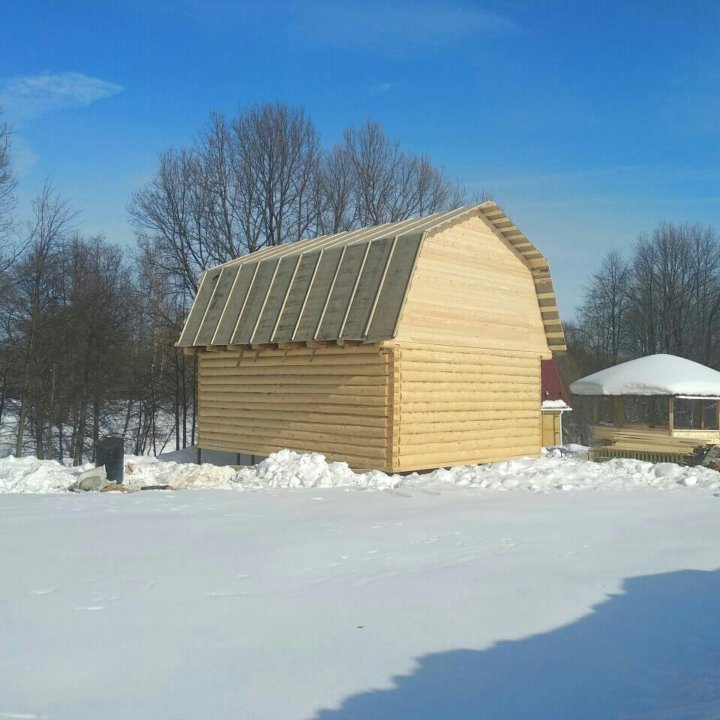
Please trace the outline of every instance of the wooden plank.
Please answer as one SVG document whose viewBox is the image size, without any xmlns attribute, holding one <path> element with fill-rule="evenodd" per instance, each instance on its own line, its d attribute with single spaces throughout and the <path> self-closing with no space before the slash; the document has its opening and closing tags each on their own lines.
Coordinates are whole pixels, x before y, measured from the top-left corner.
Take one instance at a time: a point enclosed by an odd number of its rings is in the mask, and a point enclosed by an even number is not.
<svg viewBox="0 0 720 720">
<path fill-rule="evenodd" d="M 449 386 L 453 384 L 471 384 L 475 383 L 482 384 L 488 382 L 502 382 L 523 384 L 528 382 L 537 383 L 536 379 L 532 373 L 532 369 L 524 368 L 508 368 L 504 371 L 494 368 L 483 371 L 474 367 L 466 372 L 449 370 L 438 368 L 437 372 L 433 373 L 426 370 L 416 370 L 410 366 L 402 371 L 402 380 L 406 383 L 416 385 L 431 384 L 441 386 Z"/>
<path fill-rule="evenodd" d="M 308 392 L 303 394 L 294 394 L 293 402 L 300 404 L 323 403 L 339 405 L 349 408 L 359 406 L 385 407 L 386 400 L 384 396 L 363 394 L 358 396 L 349 393 Z M 256 395 L 255 403 L 264 404 L 282 407 L 288 404 L 287 398 L 273 393 Z M 201 402 L 208 398 L 222 399 L 224 393 L 220 390 L 215 393 L 202 390 L 199 394 Z M 242 404 L 250 405 L 254 400 L 247 395 Z"/>
<path fill-rule="evenodd" d="M 537 360 L 538 356 L 537 351 L 523 348 L 499 349 L 479 345 L 469 348 L 441 342 L 429 344 L 423 342 L 403 341 L 396 340 L 392 341 L 381 341 L 377 343 L 378 348 L 385 349 L 395 347 L 402 347 L 404 352 L 413 352 L 413 358 L 426 354 L 434 360 L 439 353 L 444 353 L 448 356 L 479 356 L 519 358 L 525 358 Z"/>
<path fill-rule="evenodd" d="M 278 259 L 268 259 L 260 263 L 247 296 L 247 300 L 231 340 L 229 344 L 250 344 L 261 310 L 263 307 L 278 265 Z"/>
<path fill-rule="evenodd" d="M 364 267 L 355 291 L 354 297 L 350 306 L 341 335 L 343 338 L 360 339 L 365 337 L 365 331 L 376 300 L 393 243 L 393 238 L 385 238 L 371 242 Z"/>
<path fill-rule="evenodd" d="M 487 399 L 489 393 L 498 393 L 497 397 L 504 397 L 508 399 L 517 399 L 536 392 L 533 388 L 537 388 L 538 407 L 536 411 L 540 412 L 539 402 L 539 385 L 528 384 L 526 393 L 518 393 L 513 396 L 508 393 L 508 383 L 489 383 L 484 387 L 474 392 L 457 386 L 448 389 L 442 388 L 423 390 L 408 389 L 402 384 L 402 397 L 403 403 L 412 402 L 434 401 L 440 403 L 456 400 L 462 402 L 472 398 L 473 394 L 479 399 Z"/>
<path fill-rule="evenodd" d="M 338 440 L 343 439 L 363 438 L 361 445 L 374 439 L 384 448 L 386 431 L 385 427 L 360 426 L 352 424 L 327 423 L 317 422 L 311 423 L 293 422 L 285 420 L 279 420 L 258 422 L 249 416 L 238 416 L 233 418 L 204 415 L 203 424 L 206 433 L 215 429 L 222 431 L 241 432 L 248 435 L 257 434 L 263 437 L 272 437 L 276 439 L 282 436 L 290 437 L 287 433 L 304 433 L 311 437 L 315 435 L 332 437 Z"/>
<path fill-rule="evenodd" d="M 353 442 L 350 438 L 341 441 L 335 437 L 320 433 L 284 432 L 280 434 L 269 443 L 267 433 L 242 431 L 234 432 L 221 432 L 210 429 L 206 425 L 202 432 L 202 438 L 212 438 L 233 441 L 242 441 L 258 443 L 275 451 L 286 448 L 310 452 L 323 452 L 345 453 L 363 457 L 367 459 L 384 462 L 384 442 L 376 447 L 364 441 Z"/>
<path fill-rule="evenodd" d="M 194 344 L 202 346 L 207 345 L 212 345 L 213 337 L 217 329 L 218 322 L 227 302 L 230 291 L 234 283 L 238 270 L 238 266 L 231 266 L 223 269 L 216 283 L 214 291 L 206 312 L 195 340 Z"/>
<path fill-rule="evenodd" d="M 322 252 L 312 285 L 306 299 L 305 304 L 293 335 L 292 340 L 307 341 L 315 339 L 315 333 L 324 308 L 344 249 L 335 247 Z"/>
<path fill-rule="evenodd" d="M 385 364 L 380 362 L 373 364 L 345 364 L 341 365 L 329 363 L 284 364 L 243 364 L 225 367 L 204 366 L 202 370 L 202 378 L 223 378 L 244 377 L 250 378 L 261 377 L 286 377 L 290 379 L 296 378 L 293 382 L 302 382 L 305 377 L 319 378 L 346 378 L 379 376 L 384 377 L 386 373 Z"/>
<path fill-rule="evenodd" d="M 200 328 L 220 274 L 221 270 L 216 268 L 205 272 L 202 279 L 194 302 L 186 322 L 178 344 L 179 347 L 192 347 L 195 343 L 195 338 Z"/>
<path fill-rule="evenodd" d="M 247 398 L 234 396 L 229 401 L 227 397 L 215 396 L 202 398 L 202 406 L 209 408 L 221 408 L 230 407 L 245 412 L 259 413 L 264 412 L 288 412 L 294 409 L 298 412 L 324 414 L 335 414 L 340 415 L 351 413 L 353 417 L 383 418 L 387 416 L 387 402 L 374 402 L 361 405 L 354 403 L 348 403 L 346 398 L 335 402 L 326 402 L 320 397 L 314 401 L 305 401 L 295 404 L 289 404 L 281 398 Z"/>
<path fill-rule="evenodd" d="M 346 414 L 329 408 L 325 411 L 313 411 L 304 406 L 298 407 L 289 406 L 286 411 L 262 409 L 244 409 L 241 402 L 226 401 L 221 404 L 208 403 L 202 410 L 203 417 L 222 419 L 242 418 L 249 417 L 257 424 L 261 424 L 266 420 L 276 420 L 309 424 L 313 423 L 348 426 L 355 426 L 365 428 L 388 428 L 388 415 L 378 412 L 371 415 Z"/>
<path fill-rule="evenodd" d="M 488 417 L 495 417 L 497 412 L 528 411 L 537 411 L 537 403 L 531 400 L 505 401 L 482 401 L 472 404 L 474 409 L 470 410 L 459 410 L 452 406 L 445 408 L 438 408 L 436 404 L 428 403 L 432 409 L 423 411 L 409 410 L 403 407 L 402 422 L 414 426 L 418 426 L 433 423 L 446 423 L 471 421 Z"/>
<path fill-rule="evenodd" d="M 425 454 L 401 455 L 398 461 L 398 465 L 394 470 L 405 472 L 415 470 L 431 469 L 438 467 L 451 467 L 460 465 L 481 464 L 534 455 L 538 455 L 540 447 L 539 442 L 536 446 L 530 444 L 513 448 L 509 447 L 485 448 L 479 448 L 475 452 L 459 451 L 455 453 L 449 452 L 443 455 Z"/>
<path fill-rule="evenodd" d="M 378 297 L 378 301 L 371 319 L 367 334 L 368 339 L 374 340 L 394 337 L 400 313 L 405 301 L 406 293 L 421 243 L 422 235 L 412 235 L 397 238 L 394 251 L 385 275 Z"/>
<path fill-rule="evenodd" d="M 235 452 L 262 457 L 269 455 L 278 450 L 277 446 L 258 444 L 244 444 L 238 447 L 237 440 L 207 439 L 201 436 L 200 443 L 203 449 L 214 450 L 224 452 Z M 383 461 L 373 461 L 362 455 L 343 453 L 334 453 L 326 450 L 323 453 L 328 461 L 346 461 L 352 468 L 365 472 L 371 469 L 377 469 L 389 471 L 391 469 L 384 467 Z M 288 448 L 301 451 L 301 448 Z"/>
<path fill-rule="evenodd" d="M 252 343 L 267 343 L 271 341 L 277 323 L 284 305 L 285 300 L 299 260 L 299 256 L 289 256 L 280 259 L 272 284 L 268 292 L 266 301 L 251 339 Z"/>
<path fill-rule="evenodd" d="M 213 338 L 212 343 L 218 345 L 225 345 L 230 344 L 231 339 L 246 301 L 249 289 L 258 268 L 258 263 L 249 262 L 242 265 L 238 272 Z"/>
<path fill-rule="evenodd" d="M 332 289 L 329 294 L 327 306 L 315 336 L 317 340 L 328 340 L 340 337 L 342 326 L 368 247 L 367 243 L 347 247 L 340 263 Z"/>
<path fill-rule="evenodd" d="M 287 375 L 283 374 L 273 375 L 260 374 L 256 375 L 245 374 L 221 375 L 210 376 L 203 372 L 200 378 L 200 386 L 215 386 L 220 390 L 225 383 L 247 385 L 257 381 L 260 384 L 267 384 L 300 388 L 311 383 L 331 387 L 335 387 L 344 383 L 364 385 L 382 385 L 385 381 L 385 375 L 381 372 L 374 372 L 373 374 L 341 375 L 324 375 L 324 373 Z"/>
<path fill-rule="evenodd" d="M 301 255 L 298 267 L 284 306 L 280 320 L 273 336 L 273 342 L 289 341 L 293 336 L 297 323 L 302 311 L 308 293 L 310 289 L 317 264 L 320 257 L 320 251 Z"/>
<path fill-rule="evenodd" d="M 226 384 L 216 383 L 203 383 L 200 387 L 204 393 L 216 392 L 220 394 L 230 392 L 236 388 L 247 396 L 254 395 L 265 395 L 273 394 L 286 397 L 292 395 L 304 395 L 310 393 L 327 393 L 331 395 L 340 395 L 353 396 L 361 394 L 363 398 L 384 397 L 385 393 L 384 384 L 379 384 L 356 386 L 350 384 L 336 383 L 294 385 L 278 383 L 257 384 L 253 390 L 252 384 L 230 381 Z"/>
</svg>

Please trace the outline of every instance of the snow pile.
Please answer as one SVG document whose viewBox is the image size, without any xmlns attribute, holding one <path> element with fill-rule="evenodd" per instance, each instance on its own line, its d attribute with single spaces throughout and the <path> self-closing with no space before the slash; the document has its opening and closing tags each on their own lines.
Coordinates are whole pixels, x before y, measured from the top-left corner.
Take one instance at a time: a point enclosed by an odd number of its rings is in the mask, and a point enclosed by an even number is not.
<svg viewBox="0 0 720 720">
<path fill-rule="evenodd" d="M 354 472 L 343 462 L 328 463 L 321 454 L 299 454 L 288 449 L 274 454 L 256 466 L 241 469 L 231 483 L 241 489 L 337 487 L 368 489 L 419 488 L 431 489 L 449 485 L 501 491 L 516 490 L 546 492 L 580 489 L 656 487 L 662 489 L 696 486 L 720 490 L 720 473 L 702 467 L 684 467 L 669 463 L 656 464 L 626 459 L 617 459 L 604 463 L 595 463 L 569 457 L 558 451 L 541 458 L 526 458 L 485 465 L 462 466 L 437 470 L 424 474 L 388 475 L 378 470 L 363 474 Z"/>
<path fill-rule="evenodd" d="M 199 465 L 190 463 L 164 462 L 149 456 L 126 456 L 124 484 L 132 488 L 138 488 L 157 485 L 169 485 L 171 489 L 226 488 L 232 487 L 231 481 L 236 474 L 236 470 L 228 466 L 218 466 L 210 464 L 203 464 Z"/>
<path fill-rule="evenodd" d="M 460 466 L 421 474 L 389 475 L 380 471 L 356 474 L 345 462 L 327 462 L 322 454 L 281 450 L 255 466 L 237 470 L 229 466 L 168 462 L 149 457 L 126 456 L 124 485 L 129 491 L 160 485 L 174 490 L 212 488 L 247 491 L 274 489 L 311 488 L 342 488 L 363 490 L 422 489 L 440 489 L 450 486 L 502 491 L 526 491 L 542 493 L 580 489 L 622 489 L 649 487 L 668 490 L 683 487 L 697 487 L 720 490 L 720 473 L 701 467 L 684 467 L 669 463 L 655 464 L 627 459 L 617 459 L 604 463 L 593 463 L 567 454 L 568 448 L 556 448 L 543 457 L 512 460 L 486 465 Z M 18 459 L 9 457 L 0 459 L 0 493 L 48 493 L 65 492 L 90 465 L 69 469 L 56 462 L 29 457 Z"/>
<path fill-rule="evenodd" d="M 405 479 L 398 475 L 390 476 L 380 471 L 373 471 L 363 474 L 353 472 L 345 462 L 327 462 L 324 456 L 318 453 L 300 453 L 286 449 L 273 454 L 255 466 L 240 469 L 233 480 L 238 486 L 245 489 L 279 488 L 332 487 L 351 487 L 383 489 L 397 487 Z"/>
<path fill-rule="evenodd" d="M 11 457 L 0 458 L 0 493 L 43 493 L 64 492 L 77 478 L 80 469 L 73 473 L 56 461 L 40 460 L 34 457 L 27 457 L 17 458 Z"/>
<path fill-rule="evenodd" d="M 643 487 L 654 487 L 662 489 L 696 486 L 720 490 L 720 473 L 700 467 L 685 467 L 669 463 L 655 464 L 627 459 L 615 459 L 605 463 L 586 462 L 566 457 L 547 456 L 542 458 L 528 458 L 497 463 L 490 465 L 460 467 L 435 471 L 424 477 L 431 481 L 440 481 L 458 485 L 496 490 L 524 490 L 538 492 L 564 491 L 578 489 L 625 489 Z"/>
<path fill-rule="evenodd" d="M 237 472 L 232 467 L 221 467 L 208 464 L 198 465 L 187 463 L 163 462 L 149 456 L 126 456 L 123 485 L 130 490 L 138 490 L 146 486 L 167 485 L 172 489 L 205 488 L 233 488 L 230 482 Z M 26 457 L 20 458 L 6 457 L 0 459 L 0 493 L 54 493 L 67 491 L 70 486 L 77 481 L 82 472 L 92 468 L 92 463 L 77 467 L 66 467 L 55 461 Z"/>
</svg>

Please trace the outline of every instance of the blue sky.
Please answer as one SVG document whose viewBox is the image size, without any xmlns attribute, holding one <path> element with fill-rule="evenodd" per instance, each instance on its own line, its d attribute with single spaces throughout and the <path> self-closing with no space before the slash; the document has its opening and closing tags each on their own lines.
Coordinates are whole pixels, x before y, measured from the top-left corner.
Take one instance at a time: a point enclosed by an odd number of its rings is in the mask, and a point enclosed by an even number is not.
<svg viewBox="0 0 720 720">
<path fill-rule="evenodd" d="M 20 175 L 21 214 L 47 177 L 81 211 L 80 228 L 126 244 L 134 242 L 125 207 L 130 195 L 153 174 L 161 150 L 189 144 L 212 110 L 234 113 L 257 102 L 277 100 L 306 108 L 328 146 L 339 140 L 344 127 L 374 118 L 407 149 L 425 153 L 473 192 L 488 192 L 550 259 L 563 317 L 572 317 L 583 287 L 607 250 L 630 247 L 637 236 L 662 221 L 698 221 L 720 226 L 720 3 L 713 2 L 525 0 L 502 2 L 377 2 L 373 0 L 273 2 L 174 0 L 6 0 L 2 9 L 3 42 L 0 48 L 0 105 L 15 130 L 15 162 Z"/>
</svg>

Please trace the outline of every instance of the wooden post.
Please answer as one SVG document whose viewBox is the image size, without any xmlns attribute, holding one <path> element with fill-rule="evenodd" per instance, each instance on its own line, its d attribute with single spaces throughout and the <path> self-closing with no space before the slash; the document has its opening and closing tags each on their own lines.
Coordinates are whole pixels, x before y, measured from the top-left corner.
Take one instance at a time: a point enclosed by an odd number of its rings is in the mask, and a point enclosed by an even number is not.
<svg viewBox="0 0 720 720">
<path fill-rule="evenodd" d="M 716 413 L 716 429 L 720 430 L 720 400 L 715 401 Z"/>
<path fill-rule="evenodd" d="M 616 398 L 615 405 L 615 424 L 619 427 L 624 427 L 624 397 L 621 396 Z"/>
<path fill-rule="evenodd" d="M 674 411 L 675 399 L 672 395 L 669 398 L 668 410 L 669 420 L 669 431 L 672 436 L 674 429 Z"/>
<path fill-rule="evenodd" d="M 593 399 L 593 422 L 596 426 L 599 422 L 599 408 L 600 398 L 596 395 Z M 720 408 L 720 401 L 717 402 Z"/>
<path fill-rule="evenodd" d="M 701 398 L 700 403 L 700 429 L 703 430 L 705 429 L 705 409 L 704 402 Z"/>
</svg>

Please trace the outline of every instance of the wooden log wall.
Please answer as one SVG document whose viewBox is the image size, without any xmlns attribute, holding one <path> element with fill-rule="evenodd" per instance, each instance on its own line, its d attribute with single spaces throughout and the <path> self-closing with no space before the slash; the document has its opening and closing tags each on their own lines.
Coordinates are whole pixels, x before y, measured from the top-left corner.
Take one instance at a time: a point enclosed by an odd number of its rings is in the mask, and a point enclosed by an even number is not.
<svg viewBox="0 0 720 720">
<path fill-rule="evenodd" d="M 400 318 L 396 340 L 403 342 L 539 352 L 545 358 L 551 357 L 545 332 L 532 272 L 518 251 L 497 236 L 483 219 L 475 217 L 425 238 L 419 254 L 405 305 Z"/>
<path fill-rule="evenodd" d="M 415 345 L 403 345 L 395 348 L 392 360 L 394 373 L 391 397 L 394 431 L 391 440 L 392 466 L 397 472 L 448 466 L 490 462 L 539 453 L 541 442 L 540 385 L 540 355 L 526 352 Z"/>
<path fill-rule="evenodd" d="M 561 419 L 560 412 L 548 411 L 541 413 L 542 421 L 542 443 L 543 447 L 549 447 L 560 444 L 561 439 L 560 428 Z"/>
<path fill-rule="evenodd" d="M 199 353 L 199 443 L 202 448 L 264 456 L 283 448 L 321 452 L 330 460 L 343 460 L 358 469 L 388 469 L 387 439 L 390 432 L 389 387 L 390 353 L 375 345 L 289 349 L 267 349 L 253 351 L 227 350 Z"/>
</svg>

